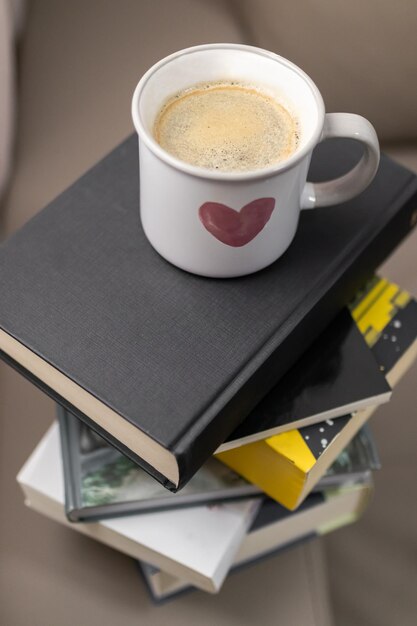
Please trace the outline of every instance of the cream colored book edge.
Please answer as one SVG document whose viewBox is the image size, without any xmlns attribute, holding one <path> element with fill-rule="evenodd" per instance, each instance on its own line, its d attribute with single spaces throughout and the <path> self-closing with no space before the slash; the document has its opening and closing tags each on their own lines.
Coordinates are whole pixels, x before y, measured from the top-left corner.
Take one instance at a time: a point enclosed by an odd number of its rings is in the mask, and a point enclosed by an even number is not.
<svg viewBox="0 0 417 626">
<path fill-rule="evenodd" d="M 177 462 L 173 454 L 126 420 L 120 415 L 88 392 L 57 369 L 0 328 L 0 346 L 3 351 L 28 371 L 83 413 L 88 416 L 101 427 L 124 445 L 165 476 L 177 487 L 179 481 L 179 470 Z"/>
<path fill-rule="evenodd" d="M 388 392 L 377 396 L 372 396 L 352 404 L 342 406 L 335 410 L 334 409 L 320 413 L 315 416 L 293 421 L 291 425 L 285 424 L 277 428 L 273 428 L 262 432 L 261 438 L 258 433 L 230 441 L 226 442 L 219 446 L 215 453 L 216 454 L 230 450 L 274 436 L 290 430 L 297 430 L 307 426 L 318 424 L 329 419 L 335 419 L 338 417 L 344 416 L 350 413 L 362 411 L 370 407 L 375 408 L 390 401 L 392 392 Z"/>
</svg>

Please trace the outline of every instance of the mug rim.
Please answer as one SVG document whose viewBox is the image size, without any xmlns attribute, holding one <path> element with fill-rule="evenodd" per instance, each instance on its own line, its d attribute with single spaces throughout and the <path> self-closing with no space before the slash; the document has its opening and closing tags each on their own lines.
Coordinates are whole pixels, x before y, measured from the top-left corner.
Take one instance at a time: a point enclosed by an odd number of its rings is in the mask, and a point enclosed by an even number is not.
<svg viewBox="0 0 417 626">
<path fill-rule="evenodd" d="M 148 69 L 137 84 L 132 98 L 131 111 L 133 122 L 138 136 L 157 157 L 173 168 L 195 177 L 220 181 L 244 181 L 268 178 L 276 174 L 289 170 L 299 163 L 306 155 L 310 153 L 320 140 L 324 122 L 325 111 L 324 102 L 319 90 L 311 78 L 299 67 L 287 59 L 275 53 L 256 47 L 242 44 L 220 43 L 198 45 L 185 48 L 163 58 Z M 140 113 L 139 103 L 141 95 L 146 85 L 155 72 L 178 57 L 213 49 L 241 50 L 269 58 L 285 66 L 291 70 L 307 83 L 315 99 L 318 113 L 318 122 L 311 136 L 302 148 L 287 159 L 281 162 L 265 168 L 240 172 L 224 172 L 196 166 L 183 161 L 173 156 L 160 146 L 146 128 Z"/>
</svg>

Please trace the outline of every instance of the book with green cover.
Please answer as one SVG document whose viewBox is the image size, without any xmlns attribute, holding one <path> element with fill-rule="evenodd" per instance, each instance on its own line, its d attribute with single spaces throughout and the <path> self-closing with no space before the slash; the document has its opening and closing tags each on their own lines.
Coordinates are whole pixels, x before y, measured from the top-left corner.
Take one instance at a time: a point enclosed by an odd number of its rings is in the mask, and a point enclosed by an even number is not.
<svg viewBox="0 0 417 626">
<path fill-rule="evenodd" d="M 32 509 L 80 533 L 107 545 L 136 559 L 141 559 L 187 581 L 198 588 L 214 593 L 221 587 L 244 537 L 256 514 L 262 499 L 260 496 L 235 502 L 215 505 L 203 505 L 188 508 L 134 515 L 102 520 L 92 523 L 71 524 L 65 515 L 63 463 L 58 423 L 54 422 L 44 435 L 19 472 L 17 480 L 23 491 L 26 504 Z"/>
<path fill-rule="evenodd" d="M 62 407 L 57 404 L 65 483 L 65 509 L 68 520 L 74 522 L 89 521 L 181 507 L 205 505 L 251 497 L 262 494 L 260 487 L 250 483 L 215 458 L 209 459 L 181 491 L 175 494 L 167 491 L 138 466 L 107 443 L 93 431 Z M 363 429 L 350 443 L 315 487 L 315 492 L 366 479 L 370 470 L 378 469 L 380 464 L 370 429 Z"/>
<path fill-rule="evenodd" d="M 290 509 L 294 509 L 303 501 L 347 444 L 374 412 L 375 408 L 371 407 L 344 417 L 284 433 L 216 455 L 220 460 L 260 488 L 271 497 Z M 384 279 L 375 278 L 355 299 L 351 306 L 352 315 L 391 386 L 395 384 L 417 357 L 417 302 L 406 291 Z"/>
</svg>

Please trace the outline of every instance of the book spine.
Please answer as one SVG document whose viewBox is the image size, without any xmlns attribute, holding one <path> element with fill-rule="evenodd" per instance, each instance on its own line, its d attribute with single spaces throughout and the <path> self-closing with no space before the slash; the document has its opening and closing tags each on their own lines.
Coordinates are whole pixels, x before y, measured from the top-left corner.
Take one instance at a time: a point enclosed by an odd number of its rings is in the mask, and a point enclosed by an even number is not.
<svg viewBox="0 0 417 626">
<path fill-rule="evenodd" d="M 73 472 L 73 464 L 70 455 L 70 451 L 68 425 L 66 417 L 66 411 L 61 405 L 57 404 L 56 407 L 57 419 L 59 424 L 59 428 L 62 460 L 64 480 L 65 506 L 65 512 L 68 520 L 72 522 L 79 521 L 76 512 L 78 508 L 76 488 L 72 480 Z"/>
<path fill-rule="evenodd" d="M 378 267 L 413 229 L 417 223 L 417 181 L 413 175 L 409 185 L 402 190 L 397 199 L 398 211 L 378 230 L 375 224 L 375 235 L 369 244 L 357 252 L 355 260 L 348 263 L 336 282 L 327 289 L 323 298 L 319 298 L 314 307 L 310 309 L 299 324 L 293 327 L 279 347 L 262 363 L 254 373 L 239 386 L 239 381 L 233 381 L 234 395 L 225 403 L 219 399 L 215 399 L 208 410 L 176 443 L 174 451 L 179 465 L 180 488 L 189 480 L 206 459 L 214 453 L 218 446 L 249 413 L 272 388 L 281 377 L 311 343 L 325 328 L 343 307 L 347 305 L 357 292 L 374 274 Z"/>
</svg>

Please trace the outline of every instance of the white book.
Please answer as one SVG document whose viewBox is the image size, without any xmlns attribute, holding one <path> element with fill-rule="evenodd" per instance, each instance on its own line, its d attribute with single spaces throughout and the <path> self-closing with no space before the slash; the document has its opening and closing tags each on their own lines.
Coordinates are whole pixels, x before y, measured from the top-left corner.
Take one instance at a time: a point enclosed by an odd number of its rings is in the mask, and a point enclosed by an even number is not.
<svg viewBox="0 0 417 626">
<path fill-rule="evenodd" d="M 348 485 L 319 494 L 311 494 L 297 511 L 289 511 L 271 500 L 266 500 L 260 509 L 252 527 L 247 534 L 234 558 L 233 569 L 252 563 L 269 555 L 304 538 L 323 535 L 357 520 L 366 507 L 372 492 L 372 475 L 369 471 L 361 483 Z M 187 582 L 147 563 L 139 562 L 140 566 L 152 596 L 156 601 L 164 600 L 190 588 Z"/>
<path fill-rule="evenodd" d="M 215 592 L 219 590 L 229 570 L 260 504 L 260 498 L 212 506 L 201 506 L 154 513 L 149 513 L 95 522 L 71 524 L 66 518 L 64 510 L 64 485 L 62 461 L 58 424 L 54 423 L 44 436 L 19 473 L 17 479 L 25 495 L 26 503 L 30 508 L 137 559 L 143 560 L 208 592 Z"/>
</svg>

